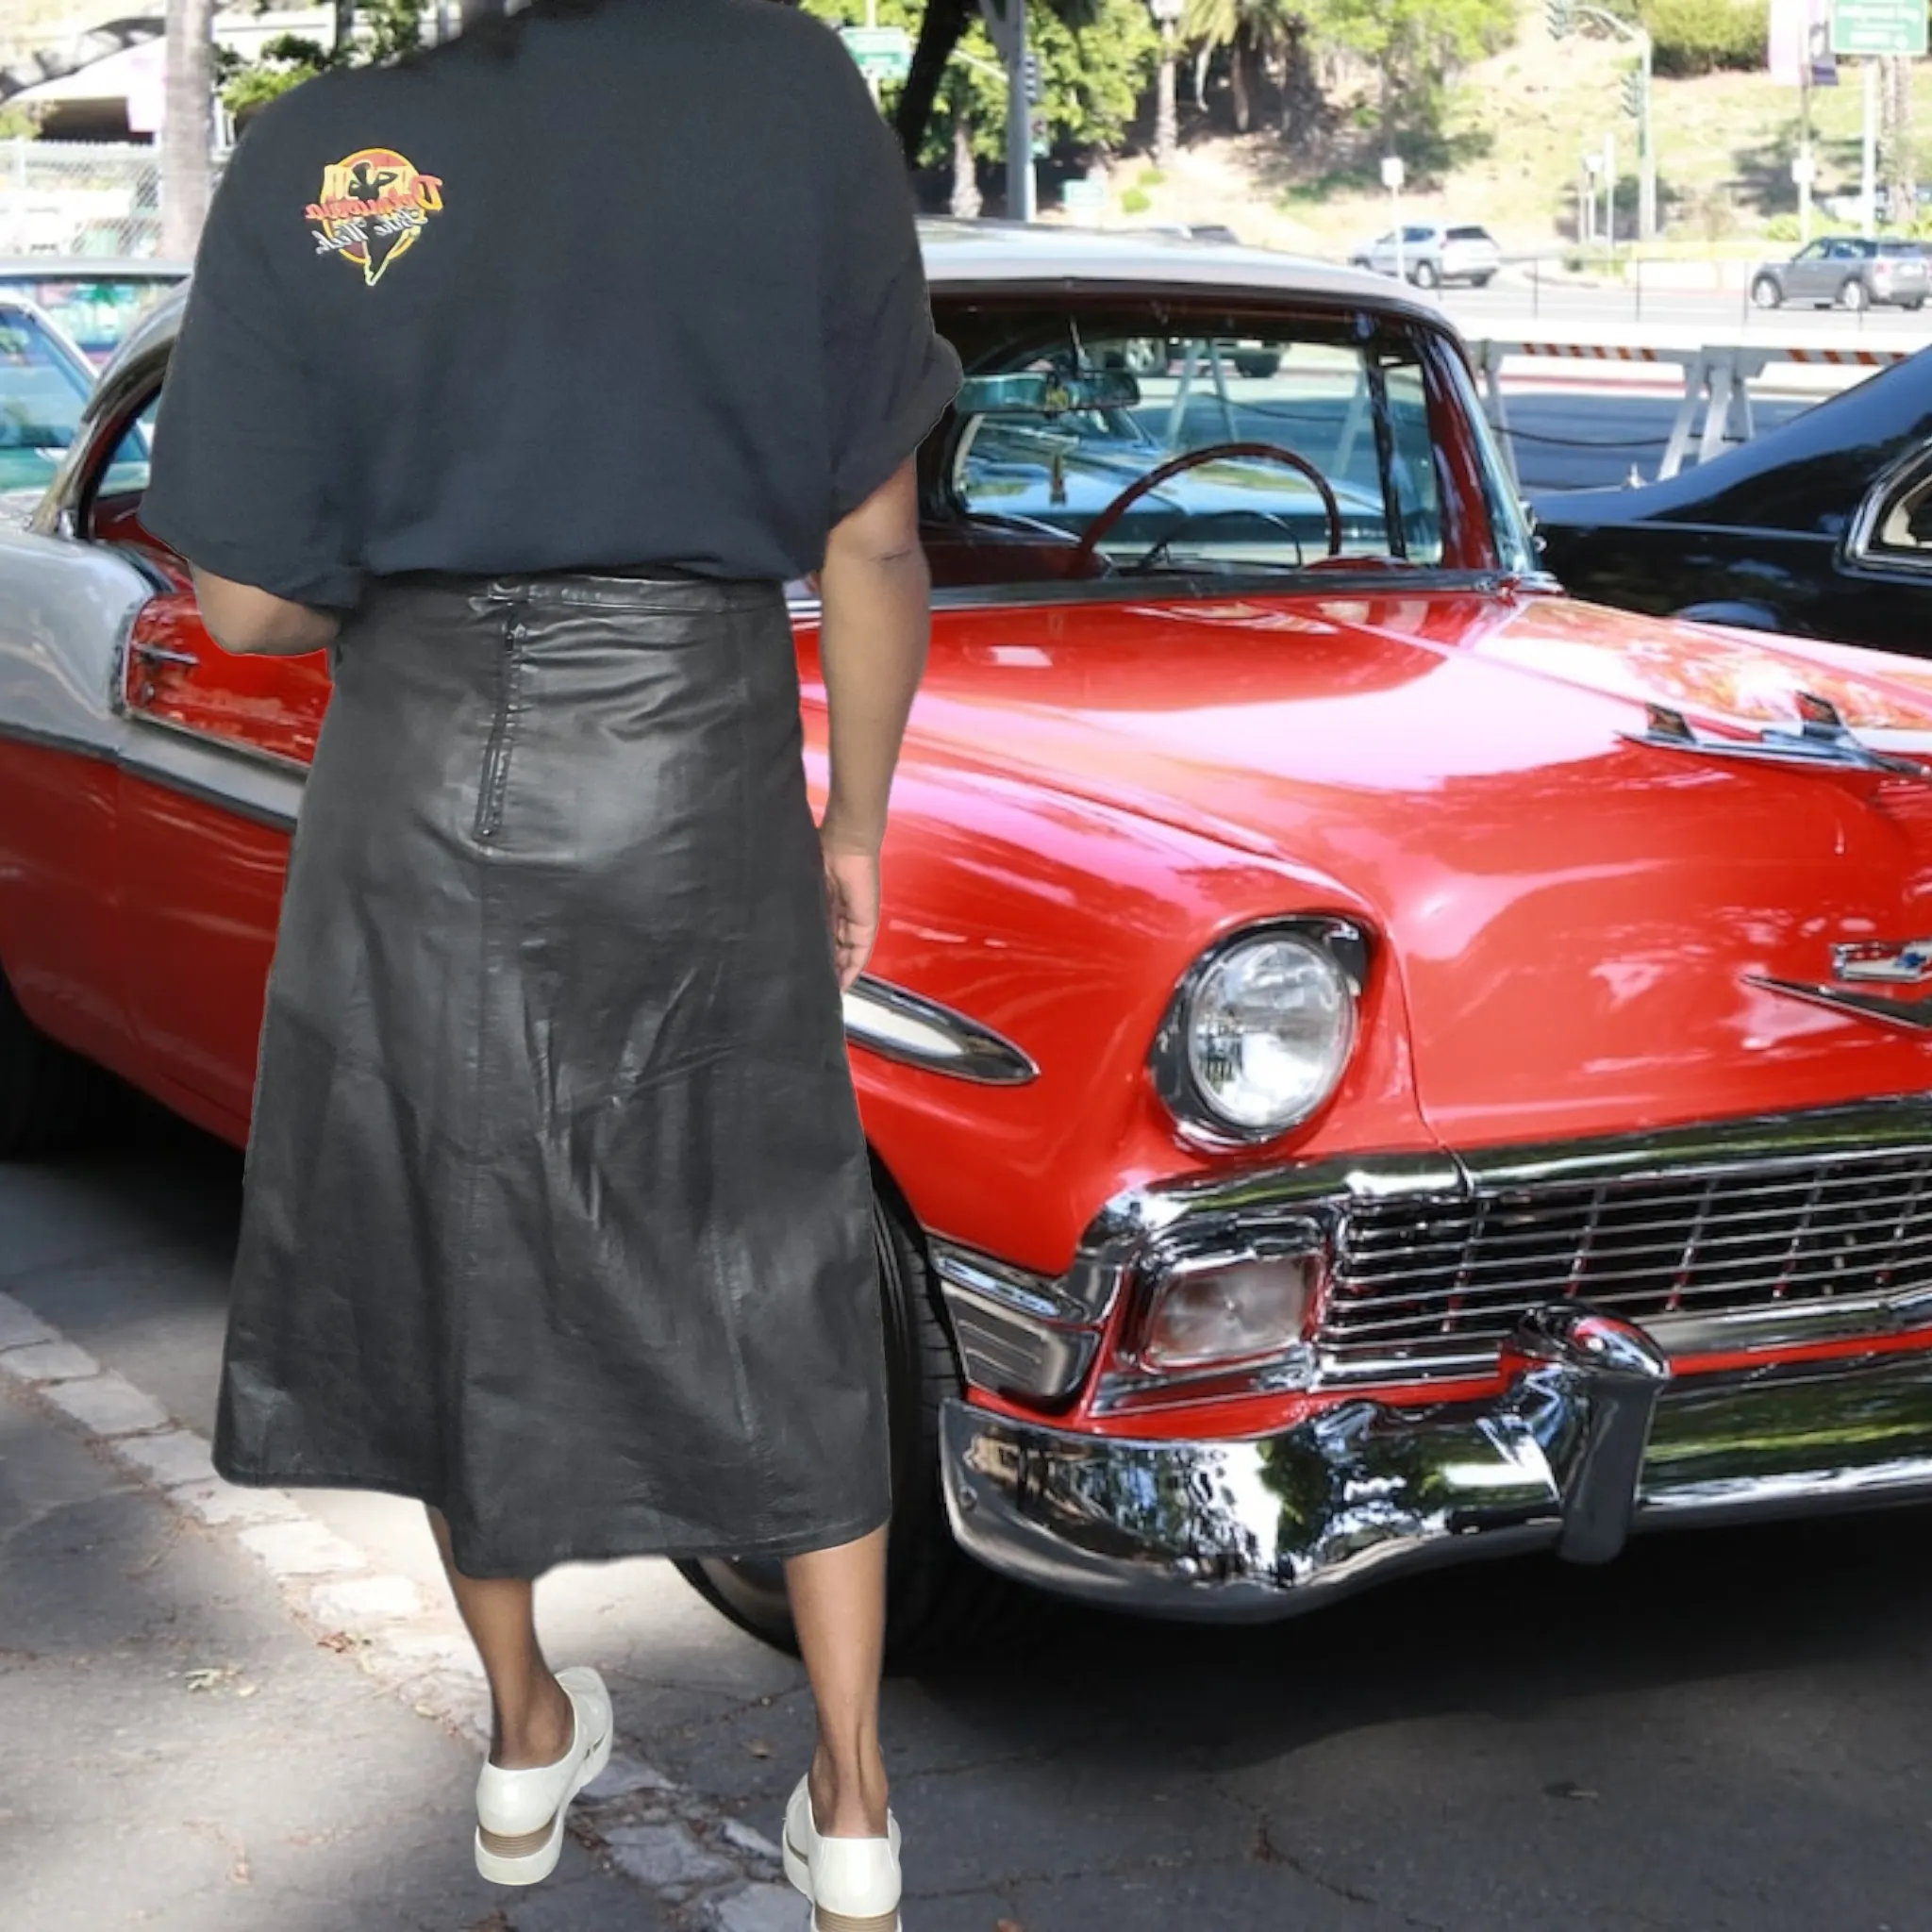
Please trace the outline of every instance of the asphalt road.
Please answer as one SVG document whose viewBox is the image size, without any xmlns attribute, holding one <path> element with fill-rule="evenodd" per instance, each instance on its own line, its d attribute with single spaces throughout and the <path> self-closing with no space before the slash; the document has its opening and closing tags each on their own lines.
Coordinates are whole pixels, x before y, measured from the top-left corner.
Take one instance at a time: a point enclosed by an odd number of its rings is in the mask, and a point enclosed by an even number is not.
<svg viewBox="0 0 1932 1932">
<path fill-rule="evenodd" d="M 1790 331 L 1793 327 L 1824 330 L 1850 347 L 1867 339 L 1922 346 L 1932 342 L 1932 308 L 1916 314 L 1886 307 L 1857 312 L 1795 305 L 1766 312 L 1754 308 L 1743 291 L 1700 291 L 1646 285 L 1637 280 L 1591 286 L 1562 282 L 1542 283 L 1512 273 L 1484 290 L 1454 289 L 1442 292 L 1443 307 L 1465 333 L 1473 337 L 1491 336 L 1528 324 L 1638 322 L 1710 329 L 1712 341 Z"/>
<path fill-rule="evenodd" d="M 1213 1630 L 1063 1614 L 991 1665 L 890 1684 L 885 1707 L 909 1876 L 908 1932 L 1170 1932 L 1177 1926 L 1331 1932 L 1928 1932 L 1932 1790 L 1924 1740 L 1932 1724 L 1932 1517 L 1917 1511 L 1647 1541 L 1602 1572 L 1525 1559 L 1412 1581 L 1274 1628 Z M 497 1932 L 658 1925 L 797 1932 L 796 1903 L 770 1885 L 741 1894 L 764 1915 L 726 1920 L 675 1880 L 678 1860 L 732 1819 L 767 1833 L 809 1743 L 798 1667 L 735 1633 L 655 1561 L 560 1573 L 541 1592 L 554 1656 L 599 1662 L 617 1689 L 625 1752 L 673 1781 L 691 1830 L 605 1831 L 545 1893 L 480 1900 L 462 1832 L 472 1754 L 360 1675 L 387 1640 L 305 1625 L 235 1554 L 230 1530 L 157 1526 L 159 1501 L 99 1476 L 100 1453 L 39 1396 L 9 1394 L 0 1374 L 0 1841 L 8 1844 L 8 1932 L 99 1932 L 138 1920 L 189 1932 L 269 1925 Z M 0 1287 L 193 1428 L 208 1427 L 240 1176 L 237 1157 L 184 1128 L 153 1120 L 119 1153 L 0 1171 Z M 311 1501 L 323 1524 L 437 1599 L 425 1535 L 408 1505 L 325 1494 Z M 453 1628 L 440 1607 L 418 1618 L 411 1643 L 439 1643 Z M 191 1695 L 192 1665 L 232 1673 Z"/>
</svg>

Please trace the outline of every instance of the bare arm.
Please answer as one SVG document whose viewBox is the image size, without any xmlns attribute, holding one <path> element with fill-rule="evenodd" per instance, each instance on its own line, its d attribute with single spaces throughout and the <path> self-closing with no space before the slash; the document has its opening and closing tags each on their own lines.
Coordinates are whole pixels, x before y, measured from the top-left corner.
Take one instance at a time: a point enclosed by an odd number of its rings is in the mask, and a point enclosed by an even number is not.
<svg viewBox="0 0 1932 1932">
<path fill-rule="evenodd" d="M 195 568 L 192 575 L 206 627 L 223 650 L 242 655 L 302 655 L 325 648 L 338 635 L 339 620 L 332 614 Z"/>
<path fill-rule="evenodd" d="M 915 465 L 909 458 L 886 484 L 834 528 L 821 576 L 823 611 L 821 655 L 829 705 L 831 776 L 824 827 L 827 841 L 847 850 L 877 852 L 883 838 L 891 778 L 910 707 L 924 666 L 928 634 L 930 578 L 919 538 Z"/>
<path fill-rule="evenodd" d="M 909 458 L 888 482 L 833 529 L 821 576 L 822 607 L 821 657 L 828 700 L 831 775 L 828 802 L 821 829 L 841 982 L 848 987 L 862 970 L 876 936 L 878 920 L 878 854 L 883 840 L 891 781 L 912 701 L 924 667 L 929 627 L 930 576 L 919 541 L 916 471 Z"/>
</svg>

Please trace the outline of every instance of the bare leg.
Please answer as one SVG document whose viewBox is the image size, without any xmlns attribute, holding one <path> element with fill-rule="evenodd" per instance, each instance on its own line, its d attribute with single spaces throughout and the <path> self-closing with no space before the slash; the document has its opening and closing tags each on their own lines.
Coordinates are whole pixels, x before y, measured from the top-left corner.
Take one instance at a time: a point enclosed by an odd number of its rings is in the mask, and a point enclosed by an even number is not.
<svg viewBox="0 0 1932 1932">
<path fill-rule="evenodd" d="M 539 1646 L 533 1617 L 533 1583 L 518 1579 L 471 1579 L 455 1566 L 447 1523 L 433 1507 L 428 1516 L 459 1613 L 483 1662 L 494 1707 L 494 1736 L 490 1761 L 508 1770 L 553 1764 L 570 1749 L 575 1721 L 569 1699 L 552 1674 Z"/>
<path fill-rule="evenodd" d="M 884 1638 L 886 1532 L 883 1528 L 855 1542 L 788 1559 L 786 1573 L 793 1616 L 818 1710 L 818 1742 L 809 1775 L 814 1815 L 819 1830 L 828 1836 L 883 1838 L 887 1829 L 887 1779 L 878 1736 L 878 1703 Z"/>
</svg>

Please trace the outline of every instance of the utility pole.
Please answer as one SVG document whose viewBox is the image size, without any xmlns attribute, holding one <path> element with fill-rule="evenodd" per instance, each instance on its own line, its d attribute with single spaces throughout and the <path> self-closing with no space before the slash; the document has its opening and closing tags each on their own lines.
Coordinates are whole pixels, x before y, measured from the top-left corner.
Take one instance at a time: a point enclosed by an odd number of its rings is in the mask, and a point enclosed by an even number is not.
<svg viewBox="0 0 1932 1932">
<path fill-rule="evenodd" d="M 1008 219 L 1027 223 L 1035 218 L 1036 204 L 1027 38 L 1026 0 L 980 0 L 981 11 L 1005 65 L 1008 86 L 1007 167 L 1007 211 Z"/>
<path fill-rule="evenodd" d="M 166 70 L 161 137 L 161 254 L 166 258 L 185 262 L 194 256 L 210 198 L 212 175 L 213 80 L 212 0 L 168 0 L 165 27 Z"/>
</svg>

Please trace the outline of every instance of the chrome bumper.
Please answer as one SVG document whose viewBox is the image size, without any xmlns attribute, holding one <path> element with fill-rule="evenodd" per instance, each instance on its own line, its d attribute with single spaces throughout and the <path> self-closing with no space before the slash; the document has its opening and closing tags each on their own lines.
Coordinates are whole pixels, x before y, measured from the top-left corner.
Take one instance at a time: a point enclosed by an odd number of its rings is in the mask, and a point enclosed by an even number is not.
<svg viewBox="0 0 1932 1932">
<path fill-rule="evenodd" d="M 1632 1529 L 1874 1505 L 1932 1495 L 1932 1350 L 1838 1358 L 1674 1381 L 1667 1357 L 1639 1326 L 1572 1302 L 1535 1310 L 1503 1353 L 1509 1388 L 1494 1400 L 1408 1408 L 1354 1399 L 1272 1438 L 1149 1441 L 1100 1437 L 1012 1421 L 954 1400 L 942 1414 L 943 1487 L 959 1544 L 991 1567 L 1056 1592 L 1161 1616 L 1258 1621 L 1288 1615 L 1371 1581 L 1440 1563 L 1546 1547 L 1577 1561 L 1607 1561 Z"/>
</svg>

